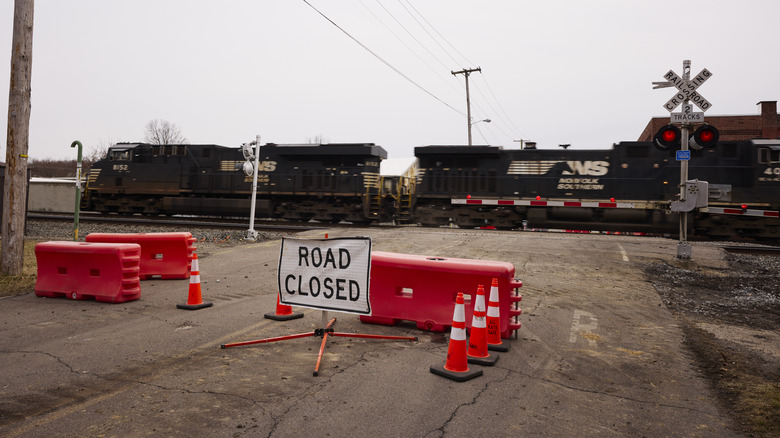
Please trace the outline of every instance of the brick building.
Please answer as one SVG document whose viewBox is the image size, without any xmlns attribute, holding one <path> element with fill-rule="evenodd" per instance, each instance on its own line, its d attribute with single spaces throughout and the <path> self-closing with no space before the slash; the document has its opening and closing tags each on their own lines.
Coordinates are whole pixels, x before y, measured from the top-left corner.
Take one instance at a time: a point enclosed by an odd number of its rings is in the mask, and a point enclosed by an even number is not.
<svg viewBox="0 0 780 438">
<path fill-rule="evenodd" d="M 763 101 L 756 104 L 761 106 L 761 115 L 713 116 L 705 116 L 705 122 L 717 128 L 720 134 L 720 141 L 729 141 L 755 139 L 773 139 L 780 138 L 780 116 L 777 112 L 777 101 Z M 650 121 L 637 141 L 651 141 L 656 133 L 661 127 L 670 123 L 670 117 L 654 117 Z"/>
</svg>

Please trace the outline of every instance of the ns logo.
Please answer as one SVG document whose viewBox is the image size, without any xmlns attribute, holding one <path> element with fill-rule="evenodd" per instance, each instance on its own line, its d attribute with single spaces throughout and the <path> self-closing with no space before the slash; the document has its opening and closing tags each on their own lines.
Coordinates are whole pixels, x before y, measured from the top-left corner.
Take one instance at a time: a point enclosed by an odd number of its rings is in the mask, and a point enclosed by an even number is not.
<svg viewBox="0 0 780 438">
<path fill-rule="evenodd" d="M 600 176 L 608 174 L 609 162 L 603 161 L 566 161 L 569 169 L 563 170 L 562 175 L 577 175 Z"/>
</svg>

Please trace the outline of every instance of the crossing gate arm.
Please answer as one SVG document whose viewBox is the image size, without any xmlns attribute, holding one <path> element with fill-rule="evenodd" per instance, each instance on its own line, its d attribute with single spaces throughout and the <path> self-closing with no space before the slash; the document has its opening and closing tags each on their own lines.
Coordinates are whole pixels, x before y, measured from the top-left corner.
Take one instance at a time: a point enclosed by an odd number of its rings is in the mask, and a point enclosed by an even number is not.
<svg viewBox="0 0 780 438">
<path fill-rule="evenodd" d="M 622 202 L 600 201 L 566 201 L 552 200 L 548 201 L 538 200 L 487 199 L 475 199 L 451 198 L 451 205 L 518 206 L 549 207 L 605 208 L 645 209 L 671 211 L 672 201 L 634 201 Z M 695 209 L 701 213 L 736 215 L 770 218 L 780 218 L 780 211 L 718 207 L 701 207 Z"/>
<path fill-rule="evenodd" d="M 500 199 L 470 199 L 454 198 L 450 200 L 452 205 L 483 205 L 506 206 L 523 206 L 546 207 L 564 207 L 587 208 L 614 208 L 637 209 L 666 209 L 662 206 L 669 204 L 665 203 L 634 201 L 626 202 L 604 201 L 585 201 L 541 200 L 522 200 Z"/>
<path fill-rule="evenodd" d="M 716 207 L 709 207 L 700 210 L 700 212 L 715 214 L 722 214 L 735 215 L 759 217 L 772 218 L 780 218 L 780 211 L 776 211 L 753 209 L 728 208 Z"/>
</svg>

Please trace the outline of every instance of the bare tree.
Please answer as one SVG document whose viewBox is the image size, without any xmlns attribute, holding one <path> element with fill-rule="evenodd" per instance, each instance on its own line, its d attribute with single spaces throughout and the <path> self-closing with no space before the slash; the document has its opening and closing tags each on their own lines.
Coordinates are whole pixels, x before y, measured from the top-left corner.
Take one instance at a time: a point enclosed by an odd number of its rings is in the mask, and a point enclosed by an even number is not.
<svg viewBox="0 0 780 438">
<path fill-rule="evenodd" d="M 84 160 L 93 163 L 97 161 L 106 157 L 110 147 L 117 143 L 110 138 L 106 139 L 100 139 L 95 145 L 91 147 L 88 153 L 84 156 Z"/>
<path fill-rule="evenodd" d="M 165 120 L 155 119 L 148 122 L 145 128 L 144 141 L 147 143 L 156 145 L 179 144 L 187 144 L 188 142 L 181 132 L 177 125 Z"/>
<path fill-rule="evenodd" d="M 310 144 L 324 144 L 329 142 L 329 139 L 326 138 L 322 135 L 318 135 L 313 137 L 307 137 L 307 143 Z"/>
</svg>

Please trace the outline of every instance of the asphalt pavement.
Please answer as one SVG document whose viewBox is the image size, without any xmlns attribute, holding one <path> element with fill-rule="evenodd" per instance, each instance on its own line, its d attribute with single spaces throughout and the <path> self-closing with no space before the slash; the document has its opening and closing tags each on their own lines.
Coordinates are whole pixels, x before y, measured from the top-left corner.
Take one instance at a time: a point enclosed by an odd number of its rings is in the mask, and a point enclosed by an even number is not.
<svg viewBox="0 0 780 438">
<path fill-rule="evenodd" d="M 734 436 L 727 413 L 720 408 L 683 343 L 682 331 L 642 272 L 645 263 L 674 263 L 677 241 L 652 237 L 418 228 L 322 229 L 303 233 L 307 238 L 369 236 L 376 251 L 510 262 L 516 267 L 515 277 L 523 281 L 522 327 L 494 367 L 480 367 L 484 375 L 465 382 L 451 381 L 430 372 L 430 365 L 445 363 L 450 333 L 425 332 L 408 323 L 386 326 L 360 323 L 358 315 L 299 308 L 305 317 L 283 323 L 264 318 L 276 305 L 280 240 L 223 247 L 215 244 L 198 250 L 203 302 L 214 302 L 212 307 L 191 311 L 176 308 L 188 300 L 188 280 L 144 280 L 140 300 L 119 304 L 37 297 L 32 293 L 0 300 L 0 369 L 4 370 L 0 398 L 0 435 L 5 437 L 250 436 L 512 437 L 516 436 L 685 437 Z M 340 332 L 419 337 L 417 342 L 329 337 L 317 376 L 313 376 L 322 337 L 310 336 L 277 342 L 222 349 L 222 344 L 298 334 L 311 334 L 335 316 L 334 329 Z M 694 242 L 691 269 L 717 269 L 724 266 L 722 249 Z"/>
</svg>

